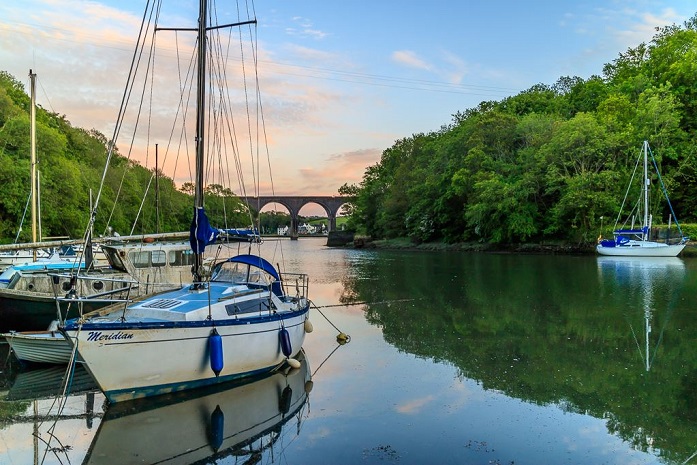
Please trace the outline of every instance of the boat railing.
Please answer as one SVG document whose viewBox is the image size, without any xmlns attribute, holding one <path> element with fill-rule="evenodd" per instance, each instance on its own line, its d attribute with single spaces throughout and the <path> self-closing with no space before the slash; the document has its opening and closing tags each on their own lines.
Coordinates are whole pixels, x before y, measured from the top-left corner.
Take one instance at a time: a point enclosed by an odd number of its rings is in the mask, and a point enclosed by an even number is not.
<svg viewBox="0 0 697 465">
<path fill-rule="evenodd" d="M 284 294 L 288 296 L 294 296 L 298 299 L 306 299 L 308 295 L 309 283 L 309 275 L 302 273 L 290 273 L 284 272 L 279 274 Z"/>
<path fill-rule="evenodd" d="M 57 302 L 94 303 L 110 303 L 127 302 L 131 300 L 127 297 L 126 299 L 110 297 L 115 295 L 124 293 L 128 296 L 133 289 L 137 289 L 139 285 L 138 281 L 121 278 L 108 278 L 101 276 L 93 276 L 69 274 L 49 273 L 54 285 L 54 296 Z M 107 282 L 119 284 L 121 285 L 106 291 L 82 296 L 78 295 L 77 289 L 79 281 Z M 70 279 L 70 289 L 64 294 L 57 289 L 62 277 Z"/>
</svg>

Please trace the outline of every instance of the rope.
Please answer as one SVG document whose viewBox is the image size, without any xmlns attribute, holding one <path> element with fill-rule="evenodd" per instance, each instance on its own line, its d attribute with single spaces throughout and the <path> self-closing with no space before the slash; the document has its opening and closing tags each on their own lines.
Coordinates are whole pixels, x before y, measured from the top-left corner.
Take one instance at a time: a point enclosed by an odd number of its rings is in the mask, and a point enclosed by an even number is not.
<svg viewBox="0 0 697 465">
<path fill-rule="evenodd" d="M 682 239 L 685 240 L 683 233 L 676 215 L 674 211 L 664 184 L 653 153 L 649 147 L 649 153 L 651 154 L 651 158 L 652 162 L 657 174 L 661 188 L 667 203 L 672 214 L 676 225 Z"/>
<path fill-rule="evenodd" d="M 313 303 L 315 302 L 310 301 L 310 303 L 314 309 L 318 310 L 321 315 L 338 331 L 341 333 L 343 333 L 337 326 L 332 323 L 326 315 L 322 312 L 318 306 Z"/>
<path fill-rule="evenodd" d="M 19 242 L 19 237 L 22 231 L 22 227 L 26 216 L 27 211 L 31 201 L 32 196 L 30 192 L 28 197 L 20 223 L 14 242 L 15 244 Z"/>
<path fill-rule="evenodd" d="M 351 341 L 351 337 L 340 330 L 321 310 L 321 308 L 341 307 L 345 307 L 353 305 L 370 305 L 390 303 L 397 302 L 405 302 L 412 301 L 418 299 L 398 299 L 394 300 L 390 300 L 374 302 L 360 301 L 342 304 L 325 305 L 320 307 L 315 304 L 311 300 L 310 303 L 313 308 L 317 310 L 339 333 L 337 337 L 337 341 L 342 345 Z"/>
<path fill-rule="evenodd" d="M 58 459 L 60 463 L 64 463 L 58 455 L 58 452 L 65 453 L 68 460 L 66 447 L 54 433 L 61 414 L 67 403 L 68 396 L 72 388 L 72 384 L 74 375 L 77 352 L 78 339 L 82 325 L 80 324 L 76 335 L 71 354 L 70 360 L 67 366 L 63 381 L 63 389 L 60 395 L 56 397 L 47 412 L 44 420 L 39 423 L 39 427 L 51 416 L 51 412 L 58 402 L 58 407 L 52 424 L 47 431 L 49 438 L 48 442 L 39 436 L 36 437 L 43 442 L 46 446 L 41 462 L 44 463 L 49 452 L 52 452 L 54 456 Z M 57 441 L 60 447 L 58 448 L 51 448 L 51 440 Z"/>
<path fill-rule="evenodd" d="M 362 305 L 373 305 L 391 303 L 401 302 L 405 302 L 419 300 L 421 299 L 393 299 L 395 300 L 376 301 L 372 302 L 366 301 L 359 301 L 348 303 L 325 305 L 319 307 L 315 306 L 316 309 L 322 308 L 341 307 L 345 306 Z"/>
<path fill-rule="evenodd" d="M 311 378 L 315 378 L 314 377 L 319 370 L 328 360 L 342 345 L 338 344 L 327 356 L 319 365 L 314 371 L 311 376 Z"/>
</svg>

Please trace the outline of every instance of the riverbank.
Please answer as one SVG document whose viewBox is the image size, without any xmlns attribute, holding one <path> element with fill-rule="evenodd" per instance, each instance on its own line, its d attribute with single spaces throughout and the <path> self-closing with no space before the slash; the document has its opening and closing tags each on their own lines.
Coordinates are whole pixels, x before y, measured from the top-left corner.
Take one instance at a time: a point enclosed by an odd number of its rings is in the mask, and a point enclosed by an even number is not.
<svg viewBox="0 0 697 465">
<path fill-rule="evenodd" d="M 495 253 L 522 253 L 545 254 L 580 254 L 585 255 L 596 254 L 595 244 L 578 245 L 561 242 L 554 242 L 519 244 L 495 244 L 475 242 L 467 242 L 450 244 L 442 242 L 432 242 L 416 244 L 408 238 L 402 238 L 375 240 L 363 237 L 355 237 L 353 247 L 358 248 L 394 249 L 409 250 L 440 251 L 482 252 Z M 681 254 L 682 257 L 697 257 L 697 243 L 690 241 Z"/>
</svg>

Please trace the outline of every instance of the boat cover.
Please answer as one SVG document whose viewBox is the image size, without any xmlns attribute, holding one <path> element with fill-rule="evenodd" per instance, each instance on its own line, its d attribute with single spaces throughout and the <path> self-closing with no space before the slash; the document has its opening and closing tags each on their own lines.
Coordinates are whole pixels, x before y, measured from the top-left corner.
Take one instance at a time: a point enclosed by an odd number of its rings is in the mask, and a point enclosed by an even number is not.
<svg viewBox="0 0 697 465">
<path fill-rule="evenodd" d="M 217 239 L 219 232 L 217 229 L 211 227 L 204 208 L 202 207 L 195 207 L 192 221 L 190 229 L 190 242 L 191 248 L 194 253 L 201 254 L 205 251 L 205 246 L 212 243 Z"/>
<path fill-rule="evenodd" d="M 271 286 L 272 290 L 276 295 L 280 296 L 284 295 L 281 288 L 281 280 L 278 272 L 272 264 L 260 256 L 248 254 L 233 256 L 227 260 L 227 262 L 240 263 L 245 264 L 259 268 L 271 275 L 275 280 Z"/>
</svg>

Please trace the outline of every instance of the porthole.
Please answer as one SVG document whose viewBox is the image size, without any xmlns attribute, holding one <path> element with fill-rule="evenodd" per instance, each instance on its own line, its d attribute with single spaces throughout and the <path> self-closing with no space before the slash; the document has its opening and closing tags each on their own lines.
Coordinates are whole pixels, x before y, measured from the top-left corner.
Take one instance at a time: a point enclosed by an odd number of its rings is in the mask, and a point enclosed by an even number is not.
<svg viewBox="0 0 697 465">
<path fill-rule="evenodd" d="M 70 290 L 71 286 L 69 281 L 64 281 L 62 284 L 62 290 L 66 292 Z"/>
<path fill-rule="evenodd" d="M 104 283 L 101 281 L 95 281 L 92 286 L 94 290 L 99 291 L 101 291 L 104 287 Z"/>
</svg>

